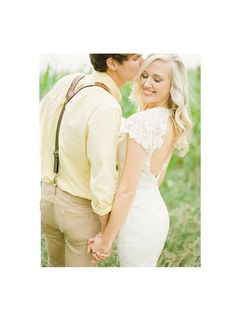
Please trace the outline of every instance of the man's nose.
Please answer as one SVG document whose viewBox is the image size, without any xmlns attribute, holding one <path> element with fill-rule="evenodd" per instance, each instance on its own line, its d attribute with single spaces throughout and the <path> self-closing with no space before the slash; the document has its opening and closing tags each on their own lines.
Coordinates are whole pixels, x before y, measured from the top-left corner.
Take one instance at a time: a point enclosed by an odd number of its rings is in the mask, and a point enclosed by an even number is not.
<svg viewBox="0 0 235 309">
<path fill-rule="evenodd" d="M 139 61 L 139 66 L 141 66 L 143 64 L 144 60 L 143 56 L 140 56 Z"/>
</svg>

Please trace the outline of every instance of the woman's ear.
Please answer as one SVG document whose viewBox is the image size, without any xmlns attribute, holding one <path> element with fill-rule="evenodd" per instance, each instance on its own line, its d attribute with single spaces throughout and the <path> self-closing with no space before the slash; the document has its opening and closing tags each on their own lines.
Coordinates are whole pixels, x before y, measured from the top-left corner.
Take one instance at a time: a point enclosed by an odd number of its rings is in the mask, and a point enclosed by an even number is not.
<svg viewBox="0 0 235 309">
<path fill-rule="evenodd" d="M 117 68 L 115 60 L 111 57 L 107 58 L 106 62 L 108 69 L 110 69 L 112 71 L 116 71 Z"/>
</svg>

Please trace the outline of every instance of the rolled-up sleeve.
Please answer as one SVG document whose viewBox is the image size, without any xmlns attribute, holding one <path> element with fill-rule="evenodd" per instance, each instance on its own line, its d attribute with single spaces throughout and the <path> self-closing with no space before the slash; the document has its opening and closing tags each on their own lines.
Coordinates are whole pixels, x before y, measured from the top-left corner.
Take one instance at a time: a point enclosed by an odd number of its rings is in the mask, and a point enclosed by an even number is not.
<svg viewBox="0 0 235 309">
<path fill-rule="evenodd" d="M 117 181 L 116 161 L 117 159 L 117 146 L 121 121 L 121 110 L 118 105 L 107 102 L 107 104 L 102 105 L 94 111 L 88 123 L 87 153 L 90 164 L 90 188 L 92 200 L 92 208 L 95 213 L 101 216 L 106 214 L 111 211 L 113 201 L 116 189 Z"/>
</svg>

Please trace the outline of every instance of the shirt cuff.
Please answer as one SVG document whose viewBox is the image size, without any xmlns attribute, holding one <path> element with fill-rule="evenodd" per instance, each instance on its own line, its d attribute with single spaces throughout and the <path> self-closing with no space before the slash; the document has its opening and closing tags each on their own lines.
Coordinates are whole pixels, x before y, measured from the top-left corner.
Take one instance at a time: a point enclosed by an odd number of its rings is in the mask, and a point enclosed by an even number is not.
<svg viewBox="0 0 235 309">
<path fill-rule="evenodd" d="M 95 213 L 100 216 L 103 216 L 107 214 L 111 211 L 112 207 L 112 203 L 111 205 L 109 204 L 99 204 L 98 202 L 94 201 L 92 201 L 91 204 L 94 214 Z"/>
</svg>

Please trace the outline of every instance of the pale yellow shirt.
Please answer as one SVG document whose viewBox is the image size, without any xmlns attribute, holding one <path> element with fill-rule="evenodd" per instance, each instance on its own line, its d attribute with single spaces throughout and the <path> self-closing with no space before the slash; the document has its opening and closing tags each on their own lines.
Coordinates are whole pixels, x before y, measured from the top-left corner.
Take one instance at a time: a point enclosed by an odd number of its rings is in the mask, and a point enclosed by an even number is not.
<svg viewBox="0 0 235 309">
<path fill-rule="evenodd" d="M 60 162 L 57 183 L 61 189 L 73 195 L 85 198 L 91 200 L 92 207 L 94 212 L 101 216 L 107 214 L 111 209 L 116 188 L 117 178 L 116 166 L 118 137 L 121 123 L 121 109 L 119 103 L 121 96 L 120 92 L 114 81 L 106 73 L 94 72 L 81 80 L 75 90 L 83 84 L 88 84 L 95 81 L 103 83 L 109 88 L 112 94 L 99 87 L 92 87 L 81 90 L 77 95 L 75 95 L 67 105 L 61 125 L 59 139 L 59 146 Z M 43 182 L 52 183 L 54 178 L 53 168 L 54 160 L 53 154 L 55 145 L 55 135 L 58 118 L 64 102 L 66 94 L 73 80 L 78 74 L 71 74 L 61 79 L 53 88 L 42 100 L 40 104 L 41 178 Z"/>
</svg>

